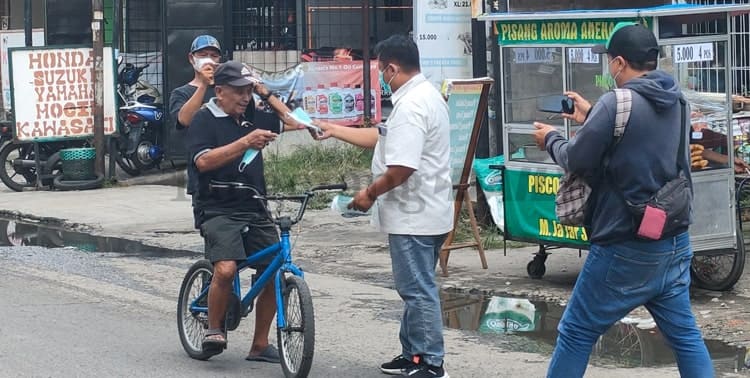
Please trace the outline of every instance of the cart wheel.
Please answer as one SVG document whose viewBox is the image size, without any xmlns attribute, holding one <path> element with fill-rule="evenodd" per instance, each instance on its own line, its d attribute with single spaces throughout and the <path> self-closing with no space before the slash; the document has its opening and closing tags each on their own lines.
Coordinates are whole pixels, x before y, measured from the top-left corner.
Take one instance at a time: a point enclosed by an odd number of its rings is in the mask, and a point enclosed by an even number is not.
<svg viewBox="0 0 750 378">
<path fill-rule="evenodd" d="M 531 279 L 541 279 L 546 272 L 545 264 L 548 254 L 547 254 L 543 245 L 540 245 L 538 253 L 534 255 L 534 259 L 527 264 L 527 273 Z"/>
<path fill-rule="evenodd" d="M 719 291 L 725 291 L 731 289 L 739 279 L 743 273 L 745 262 L 745 247 L 742 233 L 739 229 L 737 232 L 737 249 L 722 249 L 697 252 L 692 259 L 691 268 L 691 275 L 692 281 L 695 286 L 703 289 Z"/>
</svg>

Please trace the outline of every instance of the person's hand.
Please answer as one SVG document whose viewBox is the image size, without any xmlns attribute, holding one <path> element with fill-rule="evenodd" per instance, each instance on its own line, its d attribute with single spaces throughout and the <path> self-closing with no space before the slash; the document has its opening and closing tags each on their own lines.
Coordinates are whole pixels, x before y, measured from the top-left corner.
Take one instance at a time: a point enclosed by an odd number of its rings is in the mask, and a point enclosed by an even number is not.
<svg viewBox="0 0 750 378">
<path fill-rule="evenodd" d="M 750 165 L 741 158 L 737 157 L 735 157 L 734 162 L 734 169 L 735 173 L 742 174 L 746 174 L 750 173 Z"/>
<path fill-rule="evenodd" d="M 355 196 L 352 202 L 348 204 L 347 208 L 356 210 L 364 212 L 368 211 L 372 206 L 375 200 L 369 196 L 367 192 L 367 188 L 366 188 L 359 191 Z"/>
<path fill-rule="evenodd" d="M 201 82 L 206 85 L 213 85 L 214 81 L 213 79 L 214 75 L 215 65 L 212 63 L 205 63 L 198 72 L 199 77 Z"/>
<path fill-rule="evenodd" d="M 533 132 L 534 139 L 537 145 L 540 150 L 546 150 L 546 138 L 547 134 L 557 130 L 553 126 L 535 121 L 534 126 L 537 130 Z"/>
<path fill-rule="evenodd" d="M 288 125 L 292 127 L 297 130 L 301 130 L 307 128 L 304 124 L 296 122 L 293 117 L 286 113 L 283 117 L 282 122 L 286 125 Z"/>
<path fill-rule="evenodd" d="M 262 98 L 266 98 L 270 97 L 272 93 L 271 92 L 266 86 L 259 82 L 254 83 L 254 92 L 260 96 Z"/>
<path fill-rule="evenodd" d="M 333 130 L 340 126 L 329 122 L 318 120 L 313 120 L 313 125 L 319 127 L 323 133 L 318 133 L 314 130 L 310 129 L 311 136 L 316 140 L 323 140 L 331 138 L 333 135 Z"/>
<path fill-rule="evenodd" d="M 267 146 L 271 142 L 275 140 L 278 135 L 268 130 L 257 129 L 246 135 L 243 139 L 245 144 L 248 148 L 252 148 L 260 150 Z"/>
<path fill-rule="evenodd" d="M 569 91 L 563 93 L 574 101 L 574 114 L 569 114 L 563 113 L 562 117 L 567 119 L 572 120 L 580 124 L 584 122 L 592 106 L 590 102 L 589 102 L 576 92 Z"/>
</svg>

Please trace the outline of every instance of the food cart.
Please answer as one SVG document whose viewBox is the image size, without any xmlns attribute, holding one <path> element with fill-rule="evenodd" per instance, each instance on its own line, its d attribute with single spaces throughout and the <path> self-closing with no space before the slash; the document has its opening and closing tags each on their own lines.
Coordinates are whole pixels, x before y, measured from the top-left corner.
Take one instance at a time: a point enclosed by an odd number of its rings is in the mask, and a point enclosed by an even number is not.
<svg viewBox="0 0 750 378">
<path fill-rule="evenodd" d="M 640 9 L 487 14 L 479 18 L 491 23 L 498 37 L 500 61 L 495 76 L 502 86 L 499 99 L 504 153 L 503 180 L 504 234 L 506 239 L 540 244 L 539 250 L 527 267 L 530 276 L 540 278 L 544 275 L 547 253 L 551 248 L 566 247 L 586 250 L 588 243 L 585 228 L 560 225 L 556 218 L 554 201 L 562 171 L 546 152 L 538 149 L 533 141 L 534 121 L 550 123 L 569 138 L 582 126 L 568 121 L 557 115 L 538 111 L 538 101 L 546 96 L 562 94 L 566 90 L 576 91 L 592 103 L 615 84 L 609 75 L 607 58 L 590 52 L 593 45 L 605 42 L 616 23 L 622 21 L 637 21 L 653 30 L 660 46 L 659 68 L 672 74 L 678 81 L 693 110 L 691 144 L 716 152 L 714 161 L 693 161 L 694 219 L 690 232 L 695 255 L 691 269 L 694 283 L 700 287 L 716 290 L 732 288 L 744 269 L 745 249 L 742 232 L 743 208 L 747 200 L 737 193 L 750 192 L 749 174 L 736 175 L 731 163 L 736 155 L 750 157 L 750 146 L 747 142 L 750 125 L 750 105 L 738 106 L 746 100 L 732 84 L 734 54 L 748 52 L 733 44 L 734 17 L 748 17 L 750 5 L 726 5 L 704 6 L 683 4 Z"/>
</svg>

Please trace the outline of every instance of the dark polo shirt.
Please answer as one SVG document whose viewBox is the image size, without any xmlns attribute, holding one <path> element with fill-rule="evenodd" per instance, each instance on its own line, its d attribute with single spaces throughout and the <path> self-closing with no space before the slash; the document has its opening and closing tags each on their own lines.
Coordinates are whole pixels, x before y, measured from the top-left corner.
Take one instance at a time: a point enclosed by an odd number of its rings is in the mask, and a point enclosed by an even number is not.
<svg viewBox="0 0 750 378">
<path fill-rule="evenodd" d="M 268 121 L 259 123 L 245 122 L 241 124 L 221 110 L 213 99 L 196 113 L 187 132 L 187 142 L 190 155 L 190 167 L 197 176 L 197 195 L 196 206 L 202 210 L 211 209 L 224 209 L 232 211 L 239 211 L 243 210 L 254 211 L 258 209 L 258 201 L 248 201 L 242 198 L 218 198 L 209 194 L 208 187 L 210 180 L 238 182 L 255 187 L 261 194 L 265 194 L 266 190 L 262 152 L 241 172 L 237 169 L 242 160 L 242 156 L 227 164 L 214 170 L 200 173 L 195 165 L 197 158 L 213 149 L 230 144 L 257 129 L 264 129 L 277 133 L 281 133 L 283 127 L 276 117 L 276 122 Z"/>
</svg>

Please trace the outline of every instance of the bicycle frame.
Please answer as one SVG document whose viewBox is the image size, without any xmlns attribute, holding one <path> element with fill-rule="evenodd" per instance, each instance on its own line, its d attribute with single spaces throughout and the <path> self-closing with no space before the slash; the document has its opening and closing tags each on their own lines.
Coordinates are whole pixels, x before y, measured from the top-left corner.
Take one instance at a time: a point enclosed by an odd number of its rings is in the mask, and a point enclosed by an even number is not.
<svg viewBox="0 0 750 378">
<path fill-rule="evenodd" d="M 289 231 L 282 230 L 280 241 L 260 251 L 251 254 L 247 259 L 242 261 L 238 264 L 236 273 L 233 282 L 233 294 L 240 298 L 243 311 L 247 309 L 255 298 L 259 295 L 262 289 L 266 287 L 272 275 L 275 283 L 275 296 L 277 311 L 277 327 L 282 328 L 286 327 L 286 320 L 282 300 L 281 283 L 283 273 L 290 272 L 295 275 L 304 278 L 304 274 L 301 269 L 291 262 L 291 250 L 290 235 Z M 254 264 L 272 255 L 276 255 L 273 260 L 256 281 L 250 287 L 247 293 L 243 297 L 239 273 Z M 198 302 L 208 295 L 209 286 L 206 286 L 191 304 L 190 308 L 191 312 L 203 313 L 207 313 L 207 307 L 197 305 Z"/>
<path fill-rule="evenodd" d="M 297 216 L 293 218 L 288 217 L 274 218 L 264 203 L 265 209 L 269 219 L 274 219 L 274 223 L 281 231 L 280 241 L 252 254 L 237 264 L 237 269 L 233 282 L 233 294 L 240 298 L 243 313 L 248 309 L 254 299 L 259 295 L 261 290 L 266 287 L 272 275 L 275 283 L 275 298 L 277 310 L 277 328 L 282 329 L 286 328 L 287 324 L 282 301 L 282 281 L 283 273 L 289 272 L 303 279 L 304 275 L 301 269 L 292 262 L 290 236 L 291 227 L 301 220 L 309 200 L 316 190 L 346 190 L 346 183 L 341 184 L 323 185 L 312 188 L 303 195 L 289 196 L 264 197 L 257 193 L 255 198 L 263 200 L 289 200 L 300 201 L 301 205 L 297 212 Z M 263 260 L 272 255 L 276 255 L 270 264 L 250 287 L 247 293 L 243 297 L 239 273 L 254 264 Z M 199 306 L 197 303 L 207 297 L 210 285 L 209 283 L 190 304 L 190 313 L 208 313 L 208 306 Z"/>
</svg>

